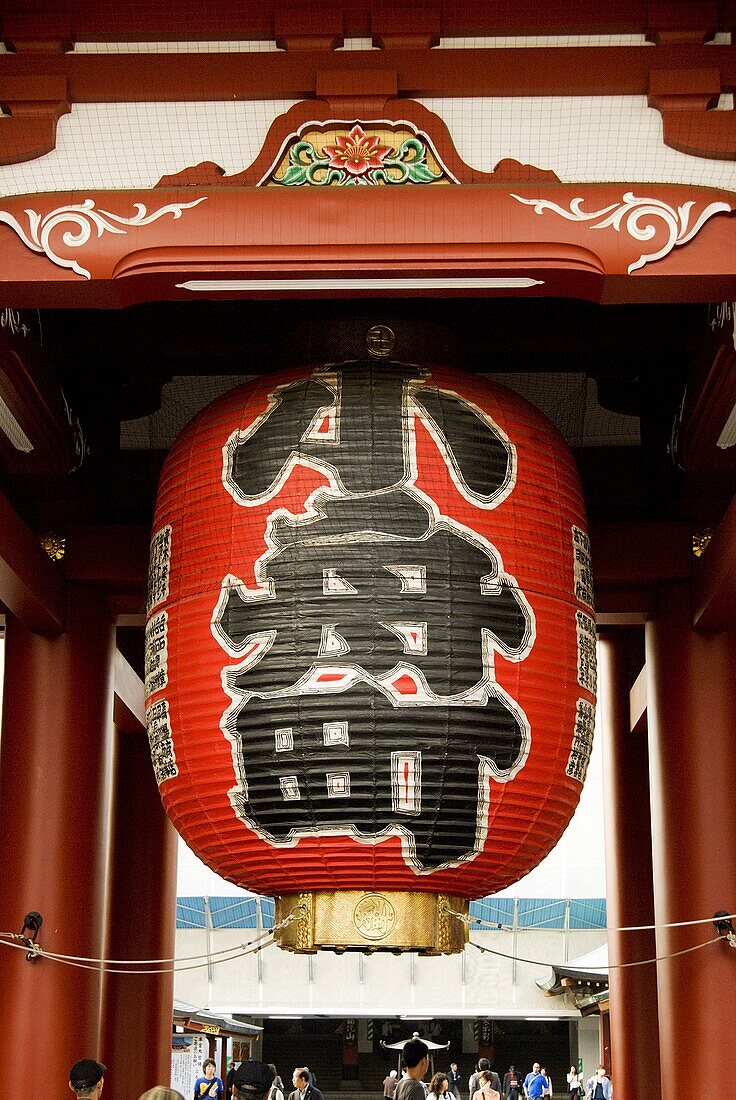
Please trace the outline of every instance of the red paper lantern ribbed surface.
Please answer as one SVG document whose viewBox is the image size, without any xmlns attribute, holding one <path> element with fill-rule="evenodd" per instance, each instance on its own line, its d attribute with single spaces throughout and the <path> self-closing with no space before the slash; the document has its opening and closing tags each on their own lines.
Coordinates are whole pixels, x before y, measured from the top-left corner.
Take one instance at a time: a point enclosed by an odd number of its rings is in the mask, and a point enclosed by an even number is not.
<svg viewBox="0 0 736 1100">
<path fill-rule="evenodd" d="M 578 800 L 591 748 L 595 695 L 595 638 L 586 519 L 574 460 L 555 428 L 526 400 L 484 378 L 444 368 L 358 361 L 337 366 L 295 368 L 239 387 L 213 403 L 186 428 L 167 457 L 161 480 L 153 531 L 147 636 L 147 696 L 152 755 L 166 811 L 190 847 L 212 868 L 232 881 L 266 894 L 325 889 L 427 890 L 477 898 L 521 878 L 549 852 L 567 826 Z"/>
</svg>

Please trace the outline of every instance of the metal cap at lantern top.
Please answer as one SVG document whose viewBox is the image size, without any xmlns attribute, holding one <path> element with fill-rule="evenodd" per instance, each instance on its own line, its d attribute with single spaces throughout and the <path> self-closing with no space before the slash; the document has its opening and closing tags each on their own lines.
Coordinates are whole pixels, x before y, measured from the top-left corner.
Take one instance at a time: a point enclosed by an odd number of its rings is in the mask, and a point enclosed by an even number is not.
<svg viewBox="0 0 736 1100">
<path fill-rule="evenodd" d="M 386 359 L 390 357 L 395 347 L 396 339 L 394 332 L 390 327 L 380 324 L 374 324 L 368 331 L 365 338 L 366 348 L 372 359 Z"/>
<path fill-rule="evenodd" d="M 324 948 L 341 953 L 347 950 L 358 950 L 368 953 L 387 950 L 396 953 L 411 951 L 430 956 L 459 953 L 468 941 L 468 901 L 464 898 L 442 894 L 396 891 L 327 890 L 284 895 L 276 899 L 274 935 L 281 948 L 297 953 L 313 953 Z"/>
</svg>

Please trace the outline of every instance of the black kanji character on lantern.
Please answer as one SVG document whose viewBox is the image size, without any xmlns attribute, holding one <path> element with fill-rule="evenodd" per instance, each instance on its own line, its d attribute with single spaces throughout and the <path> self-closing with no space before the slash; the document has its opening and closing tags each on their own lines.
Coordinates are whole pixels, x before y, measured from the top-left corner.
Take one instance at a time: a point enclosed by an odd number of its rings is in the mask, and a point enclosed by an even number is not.
<svg viewBox="0 0 736 1100">
<path fill-rule="evenodd" d="M 412 405 L 419 409 L 431 430 L 441 437 L 448 462 L 479 501 L 487 501 L 499 495 L 512 477 L 511 449 L 507 441 L 465 401 L 457 396 L 421 383 L 416 370 L 397 364 L 359 363 L 326 373 L 324 382 L 315 377 L 282 387 L 268 412 L 246 431 L 234 433 L 229 445 L 226 481 L 236 499 L 253 500 L 270 494 L 296 462 L 331 467 L 346 495 L 374 493 L 406 485 L 411 473 L 407 425 Z M 334 405 L 337 424 L 334 432 L 319 433 L 320 422 Z"/>
<path fill-rule="evenodd" d="M 243 746 L 247 781 L 244 790 L 231 797 L 239 814 L 276 842 L 322 829 L 345 830 L 366 838 L 399 828 L 411 839 L 412 859 L 425 869 L 458 860 L 476 848 L 476 836 L 488 809 L 490 775 L 512 770 L 526 745 L 524 726 L 505 700 L 493 695 L 481 706 L 394 707 L 382 691 L 361 681 L 346 691 L 330 695 L 303 695 L 264 699 L 253 697 L 237 714 L 237 734 Z"/>
<path fill-rule="evenodd" d="M 262 659 L 232 676 L 230 686 L 243 693 L 270 693 L 290 689 L 312 669 L 338 662 L 355 666 L 376 680 L 388 675 L 399 664 L 408 662 L 422 674 L 433 694 L 444 698 L 466 693 L 485 678 L 489 645 L 513 657 L 523 653 L 529 641 L 530 624 L 517 589 L 498 575 L 497 563 L 482 548 L 440 523 L 426 537 L 403 543 L 398 540 L 315 542 L 297 538 L 270 557 L 264 569 L 268 595 L 258 592 L 253 600 L 240 588 L 225 589 L 216 627 L 234 652 L 241 652 L 252 635 L 273 632 L 273 640 Z"/>
<path fill-rule="evenodd" d="M 526 601 L 489 543 L 448 518 L 416 486 L 412 416 L 419 415 L 433 436 L 457 487 L 482 507 L 513 487 L 513 448 L 491 422 L 457 395 L 422 385 L 410 369 L 396 365 L 355 364 L 337 371 L 330 385 L 314 378 L 282 388 L 268 412 L 247 431 L 235 433 L 227 445 L 224 482 L 237 501 L 258 503 L 276 494 L 297 462 L 325 470 L 331 486 L 314 496 L 308 516 L 273 515 L 268 528 L 268 551 L 259 562 L 257 591 L 227 577 L 213 619 L 214 634 L 239 663 L 225 670 L 223 683 L 233 700 L 224 725 L 237 753 L 239 784 L 230 794 L 237 812 L 265 836 L 277 842 L 331 828 L 371 838 L 398 828 L 407 840 L 412 861 L 427 869 L 461 859 L 482 845 L 491 777 L 508 778 L 522 765 L 529 747 L 524 713 L 495 685 L 493 650 L 513 660 L 526 656 L 533 639 L 533 617 Z"/>
</svg>

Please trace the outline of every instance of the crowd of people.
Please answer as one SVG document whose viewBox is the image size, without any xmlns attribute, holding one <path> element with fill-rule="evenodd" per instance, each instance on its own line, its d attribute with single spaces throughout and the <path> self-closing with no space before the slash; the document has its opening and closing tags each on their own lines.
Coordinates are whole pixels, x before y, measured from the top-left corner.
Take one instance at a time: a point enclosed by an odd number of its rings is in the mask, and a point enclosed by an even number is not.
<svg viewBox="0 0 736 1100">
<path fill-rule="evenodd" d="M 461 1075 L 456 1062 L 452 1062 L 449 1071 L 435 1073 L 428 1085 L 424 1080 L 429 1064 L 429 1050 L 421 1039 L 413 1039 L 406 1043 L 403 1050 L 404 1074 L 400 1080 L 395 1069 L 383 1081 L 383 1100 L 463 1100 Z M 509 1067 L 502 1080 L 496 1070 L 492 1068 L 488 1059 L 481 1058 L 468 1083 L 468 1100 L 545 1100 L 555 1095 L 552 1080 L 545 1067 L 536 1061 L 526 1076 L 513 1065 Z M 586 1080 L 577 1066 L 571 1066 L 567 1076 L 566 1088 L 561 1093 L 570 1100 L 612 1100 L 612 1085 L 603 1065 L 599 1063 L 594 1074 Z"/>
<path fill-rule="evenodd" d="M 285 1100 L 284 1084 L 274 1065 L 252 1060 L 244 1061 L 229 1071 L 225 1084 L 216 1074 L 216 1063 L 208 1057 L 202 1064 L 202 1072 L 194 1082 L 192 1100 L 254 1100 Z M 69 1087 L 79 1100 L 100 1100 L 104 1085 L 106 1066 L 93 1059 L 81 1059 L 70 1068 Z M 325 1100 L 317 1085 L 313 1074 L 307 1066 L 295 1068 L 292 1077 L 293 1089 L 286 1100 Z M 191 1100 L 168 1086 L 159 1085 L 142 1094 L 138 1100 Z"/>
<path fill-rule="evenodd" d="M 192 1100 L 325 1100 L 307 1066 L 295 1068 L 292 1077 L 293 1089 L 288 1095 L 274 1065 L 252 1060 L 245 1061 L 230 1070 L 224 1084 L 216 1074 L 216 1063 L 210 1057 L 202 1063 L 202 1072 L 194 1083 Z M 452 1062 L 448 1072 L 435 1072 L 428 1084 L 424 1080 L 429 1067 L 429 1048 L 420 1038 L 413 1038 L 406 1043 L 402 1053 L 404 1068 L 401 1079 L 393 1069 L 383 1082 L 383 1100 L 463 1100 L 461 1077 L 456 1063 Z M 487 1059 L 482 1058 L 468 1081 L 468 1100 L 545 1100 L 554 1096 L 552 1080 L 544 1066 L 536 1062 L 524 1077 L 512 1064 L 502 1079 Z M 69 1076 L 69 1087 L 79 1100 L 99 1100 L 104 1086 L 106 1066 L 94 1059 L 83 1059 L 72 1065 Z M 594 1075 L 586 1081 L 577 1067 L 571 1066 L 564 1093 L 571 1100 L 612 1100 L 612 1085 L 603 1065 L 599 1064 Z M 145 1092 L 138 1100 L 190 1100 L 175 1090 L 161 1084 Z"/>
</svg>

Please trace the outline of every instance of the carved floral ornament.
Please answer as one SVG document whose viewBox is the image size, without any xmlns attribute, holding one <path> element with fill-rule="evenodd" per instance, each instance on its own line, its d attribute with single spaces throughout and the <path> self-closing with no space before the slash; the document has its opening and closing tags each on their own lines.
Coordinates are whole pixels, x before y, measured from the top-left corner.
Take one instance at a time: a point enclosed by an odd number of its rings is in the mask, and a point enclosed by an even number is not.
<svg viewBox="0 0 736 1100">
<path fill-rule="evenodd" d="M 359 122 L 353 124 L 330 121 L 323 123 L 307 123 L 285 141 L 274 163 L 259 182 L 259 186 L 299 187 L 304 186 L 372 186 L 414 184 L 446 184 L 459 182 L 445 166 L 432 146 L 428 137 L 410 123 L 378 122 L 364 125 Z"/>
</svg>

